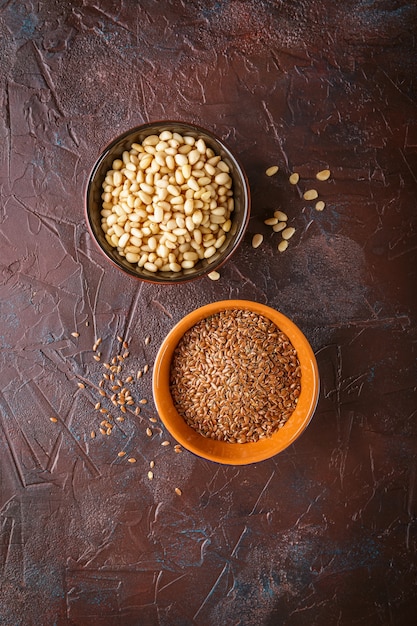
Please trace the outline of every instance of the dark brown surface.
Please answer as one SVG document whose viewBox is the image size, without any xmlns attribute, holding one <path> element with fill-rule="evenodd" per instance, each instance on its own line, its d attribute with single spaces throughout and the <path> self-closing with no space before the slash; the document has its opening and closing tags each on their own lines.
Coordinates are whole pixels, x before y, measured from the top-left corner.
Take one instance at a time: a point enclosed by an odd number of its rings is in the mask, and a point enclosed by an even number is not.
<svg viewBox="0 0 417 626">
<path fill-rule="evenodd" d="M 417 606 L 416 200 L 417 196 L 416 7 L 412 1 L 283 2 L 261 1 L 154 2 L 0 1 L 1 159 L 0 253 L 1 257 L 0 625 L 162 625 L 406 625 L 414 623 Z M 255 466 L 224 467 L 160 446 L 167 433 L 145 434 L 148 416 L 154 415 L 149 374 L 134 386 L 135 398 L 147 397 L 143 420 L 130 416 L 108 436 L 89 437 L 101 420 L 94 408 L 104 367 L 92 359 L 93 340 L 101 336 L 103 360 L 120 350 L 117 334 L 131 343 L 125 372 L 151 364 L 163 336 L 186 312 L 214 300 L 235 297 L 256 300 L 277 308 L 300 325 L 316 352 L 323 384 L 318 409 L 308 429 L 294 445 L 276 457 Z M 248 232 L 237 254 L 222 268 L 220 280 L 172 287 L 139 284 L 106 264 L 88 235 L 83 214 L 83 192 L 88 173 L 101 149 L 118 133 L 143 122 L 166 118 L 180 119 L 205 126 L 222 137 L 242 161 L 251 183 L 253 210 Z M 297 231 L 284 255 L 275 250 L 280 237 L 262 223 L 277 207 L 285 210 Z M 316 185 L 327 205 L 321 214 L 302 198 L 302 190 Z M 249 243 L 254 232 L 265 233 L 264 245 L 254 251 Z M 315 172 L 329 165 L 331 181 L 315 183 Z M 299 187 L 291 187 L 286 180 L 293 169 L 302 175 Z M 270 180 L 263 172 L 276 162 L 281 171 Z M 134 465 L 116 455 L 123 449 L 138 460 Z M 147 479 L 150 460 L 155 460 L 154 480 Z"/>
</svg>

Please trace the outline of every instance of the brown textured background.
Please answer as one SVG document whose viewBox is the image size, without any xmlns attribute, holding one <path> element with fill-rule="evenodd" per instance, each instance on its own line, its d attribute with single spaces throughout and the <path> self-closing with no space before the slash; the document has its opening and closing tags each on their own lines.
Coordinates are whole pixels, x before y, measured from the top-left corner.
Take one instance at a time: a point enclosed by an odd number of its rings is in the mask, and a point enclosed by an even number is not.
<svg viewBox="0 0 417 626">
<path fill-rule="evenodd" d="M 403 0 L 292 1 L 252 0 L 184 1 L 0 0 L 0 194 L 0 346 L 0 625 L 212 626 L 414 625 L 417 612 L 417 407 L 416 394 L 417 10 L 414 2 Z M 153 360 L 163 337 L 186 312 L 214 300 L 234 297 L 258 300 L 278 309 L 300 325 L 316 352 L 323 384 L 318 409 L 308 429 L 294 445 L 273 459 L 249 467 L 220 466 L 160 445 L 168 435 L 161 429 L 146 437 L 147 417 L 154 415 L 150 372 L 135 388 L 135 396 L 148 398 L 143 420 L 131 416 L 108 437 L 89 438 L 99 421 L 94 409 L 103 368 L 91 358 L 94 339 L 102 337 L 103 360 L 119 351 L 118 334 L 130 343 L 129 368 L 134 371 Z M 82 199 L 87 176 L 101 149 L 117 134 L 141 122 L 173 117 L 202 125 L 221 136 L 242 161 L 250 181 L 254 203 L 248 232 L 237 254 L 222 268 L 220 282 L 205 280 L 177 288 L 139 284 L 110 267 L 98 253 L 86 229 Z M 277 207 L 287 212 L 297 231 L 284 255 L 275 250 L 280 237 L 262 223 Z M 328 205 L 321 214 L 301 198 L 303 190 L 314 185 Z M 314 173 L 329 165 L 332 180 L 315 184 Z M 249 242 L 256 231 L 265 234 L 264 244 L 254 251 Z M 286 182 L 292 169 L 303 176 L 297 189 Z M 263 172 L 270 164 L 279 163 L 281 171 L 270 180 Z M 123 448 L 138 460 L 133 466 L 116 455 Z M 155 480 L 146 478 L 150 460 L 155 460 Z"/>
</svg>

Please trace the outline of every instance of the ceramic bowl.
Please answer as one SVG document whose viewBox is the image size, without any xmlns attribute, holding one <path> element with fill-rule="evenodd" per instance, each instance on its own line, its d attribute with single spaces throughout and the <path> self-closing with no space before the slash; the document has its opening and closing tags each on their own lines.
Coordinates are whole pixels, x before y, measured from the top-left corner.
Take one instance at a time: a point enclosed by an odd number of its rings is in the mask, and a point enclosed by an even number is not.
<svg viewBox="0 0 417 626">
<path fill-rule="evenodd" d="M 312 348 L 301 330 L 289 319 L 278 311 L 259 303 L 243 300 L 229 300 L 215 302 L 194 310 L 179 321 L 168 334 L 160 346 L 154 365 L 153 380 L 153 390 L 154 400 L 160 417 L 167 429 L 179 444 L 193 453 L 206 459 L 223 464 L 240 465 L 258 462 L 269 458 L 281 452 L 293 443 L 303 432 L 310 422 L 317 404 L 319 391 L 319 376 L 317 364 Z M 296 408 L 286 423 L 269 438 L 265 438 L 253 443 L 230 443 L 211 439 L 200 434 L 188 425 L 175 408 L 170 392 L 170 373 L 171 363 L 175 349 L 185 332 L 201 320 L 221 311 L 232 309 L 246 309 L 269 318 L 290 340 L 297 353 L 301 369 L 301 391 Z"/>
<path fill-rule="evenodd" d="M 248 223 L 250 211 L 250 191 L 246 175 L 235 157 L 223 141 L 207 130 L 195 125 L 174 121 L 162 121 L 145 124 L 126 131 L 115 139 L 102 151 L 89 176 L 86 189 L 85 202 L 86 219 L 91 235 L 106 259 L 119 269 L 134 278 L 153 283 L 168 284 L 182 283 L 200 278 L 217 269 L 227 261 L 236 250 L 242 239 Z M 182 269 L 178 272 L 164 271 L 153 272 L 130 263 L 107 241 L 101 225 L 102 193 L 102 184 L 115 159 L 121 158 L 123 152 L 130 149 L 132 143 L 140 143 L 149 135 L 158 135 L 165 130 L 202 139 L 229 166 L 234 200 L 234 209 L 231 215 L 232 225 L 223 244 L 210 259 L 200 259 L 192 269 Z"/>
</svg>

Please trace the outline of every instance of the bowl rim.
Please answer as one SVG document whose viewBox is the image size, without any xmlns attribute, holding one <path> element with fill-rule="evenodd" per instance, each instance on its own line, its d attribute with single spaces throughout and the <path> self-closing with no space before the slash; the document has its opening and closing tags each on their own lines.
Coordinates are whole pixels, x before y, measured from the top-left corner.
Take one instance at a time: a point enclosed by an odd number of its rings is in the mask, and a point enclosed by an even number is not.
<svg viewBox="0 0 417 626">
<path fill-rule="evenodd" d="M 185 448 L 198 456 L 218 463 L 232 465 L 242 465 L 259 462 L 271 458 L 291 445 L 307 427 L 313 417 L 318 401 L 320 384 L 318 366 L 314 353 L 307 339 L 298 326 L 282 313 L 264 304 L 247 300 L 234 299 L 216 301 L 200 307 L 185 315 L 167 334 L 161 344 L 154 363 L 152 385 L 154 402 L 160 418 L 170 434 Z M 295 410 L 285 425 L 271 436 L 254 443 L 237 444 L 212 440 L 203 436 L 189 426 L 176 410 L 169 392 L 169 374 L 172 357 L 176 346 L 185 332 L 201 320 L 221 310 L 240 309 L 249 310 L 269 318 L 287 335 L 297 352 L 301 367 L 302 383 L 300 396 Z"/>
<path fill-rule="evenodd" d="M 84 187 L 84 213 L 88 231 L 96 247 L 99 251 L 111 265 L 126 275 L 139 281 L 152 284 L 167 285 L 183 284 L 206 277 L 210 273 L 221 268 L 232 256 L 236 251 L 243 239 L 249 223 L 251 208 L 251 195 L 248 177 L 240 160 L 224 141 L 214 132 L 197 124 L 181 120 L 158 120 L 141 124 L 130 128 L 110 140 L 100 152 L 89 172 Z M 119 263 L 109 255 L 99 242 L 95 233 L 90 214 L 89 199 L 95 175 L 111 149 L 124 141 L 131 135 L 157 128 L 163 126 L 184 126 L 184 131 L 189 130 L 196 133 L 204 133 L 222 148 L 236 166 L 237 174 L 241 180 L 244 193 L 244 218 L 239 229 L 239 233 L 233 246 L 224 256 L 212 265 L 208 264 L 201 273 L 190 272 L 190 274 L 171 279 L 163 277 L 140 275 Z"/>
</svg>

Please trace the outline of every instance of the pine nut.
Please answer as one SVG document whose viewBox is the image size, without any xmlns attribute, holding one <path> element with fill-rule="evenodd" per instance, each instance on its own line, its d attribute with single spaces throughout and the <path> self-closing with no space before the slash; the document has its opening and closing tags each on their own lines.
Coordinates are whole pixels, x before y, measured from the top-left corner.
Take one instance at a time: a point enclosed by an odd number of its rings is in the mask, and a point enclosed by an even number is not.
<svg viewBox="0 0 417 626">
<path fill-rule="evenodd" d="M 298 173 L 292 173 L 289 178 L 289 180 L 290 184 L 295 185 L 299 182 L 299 178 L 300 178 Z"/>
<path fill-rule="evenodd" d="M 318 193 L 317 190 L 313 189 L 311 189 L 304 192 L 303 197 L 306 200 L 313 200 L 317 198 L 318 197 Z"/>
<path fill-rule="evenodd" d="M 315 205 L 315 209 L 318 211 L 323 211 L 325 207 L 325 202 L 323 201 L 318 201 Z"/>
<path fill-rule="evenodd" d="M 291 227 L 289 227 L 282 231 L 282 237 L 284 240 L 288 240 L 293 236 L 295 232 L 295 228 Z"/>
<path fill-rule="evenodd" d="M 288 242 L 287 240 L 283 240 L 279 243 L 278 247 L 278 251 L 280 252 L 284 252 L 288 247 Z"/>
<path fill-rule="evenodd" d="M 325 169 L 320 171 L 316 174 L 316 179 L 320 181 L 325 181 L 329 179 L 331 174 L 331 173 L 329 169 Z"/>
<path fill-rule="evenodd" d="M 263 235 L 258 233 L 259 234 L 255 234 L 252 239 L 252 247 L 254 248 L 258 248 L 261 244 L 263 241 Z"/>
<path fill-rule="evenodd" d="M 274 212 L 274 218 L 275 216 L 278 220 L 279 221 L 287 221 L 288 219 L 287 215 L 283 212 L 279 210 L 278 210 Z"/>
<path fill-rule="evenodd" d="M 268 177 L 272 176 L 278 172 L 279 168 L 279 167 L 275 165 L 268 168 L 267 168 L 266 172 L 265 172 Z"/>
</svg>

